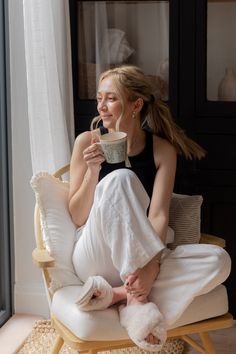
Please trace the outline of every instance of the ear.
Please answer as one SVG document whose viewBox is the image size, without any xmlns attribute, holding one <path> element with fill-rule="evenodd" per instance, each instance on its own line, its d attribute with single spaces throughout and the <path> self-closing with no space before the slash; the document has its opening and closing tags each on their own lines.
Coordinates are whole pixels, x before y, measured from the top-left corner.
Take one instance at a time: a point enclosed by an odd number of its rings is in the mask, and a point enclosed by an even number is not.
<svg viewBox="0 0 236 354">
<path fill-rule="evenodd" d="M 142 98 L 138 98 L 134 103 L 134 109 L 136 113 L 140 112 L 142 110 L 144 103 L 143 99 Z"/>
</svg>

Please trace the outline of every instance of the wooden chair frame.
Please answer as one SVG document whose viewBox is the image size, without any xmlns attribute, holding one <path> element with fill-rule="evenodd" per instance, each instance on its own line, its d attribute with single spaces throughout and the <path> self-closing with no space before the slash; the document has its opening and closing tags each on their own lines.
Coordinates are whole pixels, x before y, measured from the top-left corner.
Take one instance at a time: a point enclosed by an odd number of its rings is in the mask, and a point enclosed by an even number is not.
<svg viewBox="0 0 236 354">
<path fill-rule="evenodd" d="M 234 323 L 232 315 L 228 312 L 227 314 L 217 317 L 174 328 L 168 331 L 168 338 L 180 338 L 200 353 L 205 354 L 216 354 L 213 343 L 208 333 L 210 331 L 232 327 Z M 58 354 L 64 343 L 81 353 L 97 354 L 100 351 L 125 348 L 129 347 L 133 347 L 136 345 L 130 340 L 106 341 L 84 341 L 76 336 L 67 328 L 53 315 L 51 315 L 51 322 L 57 333 L 57 336 L 50 354 Z M 50 278 L 48 268 L 54 266 L 54 260 L 47 251 L 44 246 L 41 229 L 39 210 L 38 206 L 36 204 L 35 211 L 35 227 L 36 247 L 33 251 L 32 255 L 33 261 L 38 267 L 42 269 L 44 279 L 48 289 L 50 285 Z M 200 242 L 202 243 L 215 244 L 222 247 L 225 247 L 225 242 L 222 238 L 202 233 Z M 54 176 L 62 180 L 62 175 L 69 171 L 69 165 L 66 165 L 57 171 Z M 189 336 L 193 334 L 199 334 L 200 343 Z M 51 300 L 51 296 L 48 290 L 48 296 Z"/>
</svg>

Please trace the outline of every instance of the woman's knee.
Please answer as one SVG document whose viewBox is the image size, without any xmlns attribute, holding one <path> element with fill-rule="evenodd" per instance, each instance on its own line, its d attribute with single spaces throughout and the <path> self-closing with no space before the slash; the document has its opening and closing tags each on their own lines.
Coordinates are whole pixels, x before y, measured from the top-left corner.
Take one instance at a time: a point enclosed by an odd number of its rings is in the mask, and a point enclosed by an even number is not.
<svg viewBox="0 0 236 354">
<path fill-rule="evenodd" d="M 113 171 L 107 175 L 101 180 L 99 184 L 108 184 L 112 183 L 113 185 L 114 181 L 116 185 L 119 184 L 126 184 L 130 182 L 130 181 L 134 182 L 134 181 L 138 180 L 138 178 L 136 174 L 131 170 L 123 168 L 122 169 L 118 169 Z"/>
<path fill-rule="evenodd" d="M 142 199 L 145 194 L 147 194 L 141 182 L 138 177 L 132 170 L 126 169 L 118 169 L 113 171 L 107 175 L 101 180 L 97 186 L 97 189 L 110 194 L 113 195 L 113 193 L 122 192 L 126 193 L 138 192 L 142 197 Z M 148 195 L 147 198 L 149 199 Z"/>
<path fill-rule="evenodd" d="M 212 267 L 218 270 L 219 274 L 221 274 L 224 279 L 225 277 L 225 279 L 229 276 L 231 269 L 231 259 L 229 255 L 222 247 L 214 245 L 212 245 L 212 254 L 213 258 Z"/>
</svg>

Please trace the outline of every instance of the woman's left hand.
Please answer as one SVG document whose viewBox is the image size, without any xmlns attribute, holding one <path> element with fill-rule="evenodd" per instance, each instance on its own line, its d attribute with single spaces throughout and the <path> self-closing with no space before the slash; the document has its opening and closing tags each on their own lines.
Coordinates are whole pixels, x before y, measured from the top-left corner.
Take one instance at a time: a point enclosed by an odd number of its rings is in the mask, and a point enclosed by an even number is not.
<svg viewBox="0 0 236 354">
<path fill-rule="evenodd" d="M 134 296 L 140 301 L 144 301 L 148 296 L 149 295 L 152 288 L 153 284 L 157 277 L 159 273 L 160 269 L 160 265 L 156 260 L 156 258 L 152 260 L 146 265 L 141 269 L 139 269 L 135 272 L 131 274 L 126 277 L 125 286 L 127 292 Z"/>
</svg>

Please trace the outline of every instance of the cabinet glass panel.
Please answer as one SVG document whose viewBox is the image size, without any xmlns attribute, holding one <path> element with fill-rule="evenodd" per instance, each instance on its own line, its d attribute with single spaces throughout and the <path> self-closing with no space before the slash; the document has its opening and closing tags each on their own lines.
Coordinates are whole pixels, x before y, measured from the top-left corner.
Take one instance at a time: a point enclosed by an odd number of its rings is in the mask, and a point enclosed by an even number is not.
<svg viewBox="0 0 236 354">
<path fill-rule="evenodd" d="M 79 99 L 96 99 L 96 83 L 100 73 L 110 68 L 124 64 L 133 64 L 139 66 L 148 76 L 156 94 L 164 100 L 168 100 L 169 62 L 169 1 L 77 1 L 78 20 L 78 47 Z"/>
<path fill-rule="evenodd" d="M 236 101 L 236 43 L 235 39 L 236 29 L 236 1 L 229 0 L 223 1 L 209 0 L 207 6 L 207 99 L 210 101 Z"/>
</svg>

